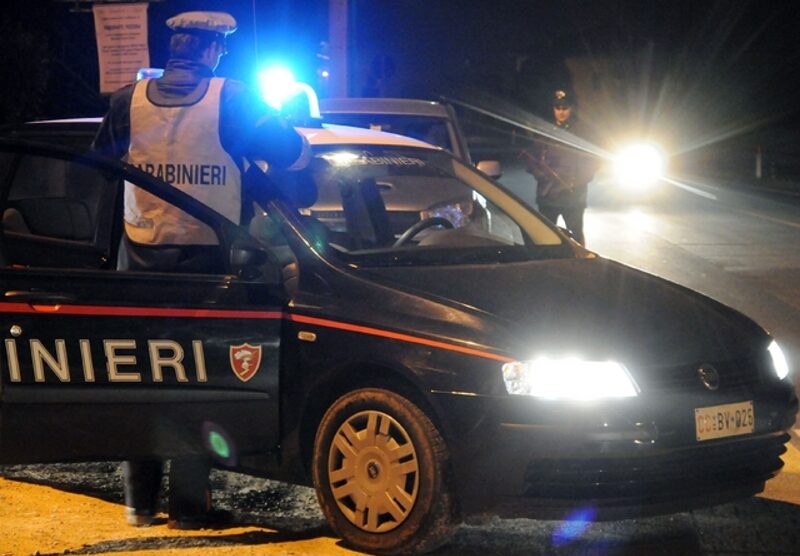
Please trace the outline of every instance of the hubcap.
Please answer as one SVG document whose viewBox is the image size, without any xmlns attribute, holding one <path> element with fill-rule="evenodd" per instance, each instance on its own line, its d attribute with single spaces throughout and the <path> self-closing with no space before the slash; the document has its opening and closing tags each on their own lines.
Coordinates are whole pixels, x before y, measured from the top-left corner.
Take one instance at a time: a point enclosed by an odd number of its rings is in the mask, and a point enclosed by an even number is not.
<svg viewBox="0 0 800 556">
<path fill-rule="evenodd" d="M 390 415 L 377 411 L 363 411 L 352 416 L 342 423 L 336 432 L 328 454 L 328 475 L 332 493 L 339 509 L 352 524 L 365 531 L 375 533 L 390 531 L 403 523 L 410 513 L 418 495 L 419 479 L 419 466 L 415 448 L 406 430 Z"/>
<path fill-rule="evenodd" d="M 380 472 L 380 469 L 377 463 L 374 462 L 370 462 L 367 467 L 367 471 L 370 479 L 375 480 Z"/>
</svg>

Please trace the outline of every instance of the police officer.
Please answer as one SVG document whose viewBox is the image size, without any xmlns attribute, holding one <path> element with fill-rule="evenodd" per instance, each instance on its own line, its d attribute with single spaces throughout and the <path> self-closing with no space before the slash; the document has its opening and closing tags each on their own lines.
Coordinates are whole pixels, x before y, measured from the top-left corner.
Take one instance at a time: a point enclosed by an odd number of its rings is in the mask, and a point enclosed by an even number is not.
<svg viewBox="0 0 800 556">
<path fill-rule="evenodd" d="M 222 12 L 186 12 L 170 18 L 166 24 L 174 31 L 170 43 L 170 57 L 162 78 L 140 81 L 116 91 L 93 144 L 95 151 L 124 160 L 159 177 L 211 207 L 235 223 L 241 222 L 250 198 L 258 198 L 257 192 L 248 191 L 242 178 L 248 160 L 265 160 L 275 169 L 301 168 L 309 157 L 307 141 L 240 82 L 213 77 L 221 57 L 227 52 L 226 37 L 237 29 L 234 17 Z M 128 183 L 124 195 L 124 235 L 117 268 L 181 272 L 221 272 L 225 270 L 215 234 L 206 225 Z M 206 527 L 212 519 L 209 484 L 210 461 L 192 456 L 171 461 L 168 527 L 186 529 Z M 162 462 L 158 460 L 125 461 L 123 468 L 127 521 L 136 527 L 153 523 L 162 473 Z"/>
<path fill-rule="evenodd" d="M 592 180 L 599 164 L 597 158 L 563 143 L 548 139 L 540 139 L 535 142 L 532 152 L 524 152 L 528 171 L 535 176 L 537 184 L 537 205 L 540 212 L 554 223 L 562 216 L 566 227 L 578 242 L 585 244 L 583 225 L 583 217 L 587 202 L 588 183 Z M 552 99 L 553 129 L 557 134 L 559 129 L 586 139 L 586 133 L 575 117 L 572 96 L 563 89 L 554 91 Z"/>
<path fill-rule="evenodd" d="M 302 166 L 309 156 L 305 139 L 283 120 L 241 82 L 214 77 L 214 71 L 227 49 L 225 37 L 236 30 L 236 22 L 230 14 L 219 12 L 186 12 L 170 18 L 166 24 L 174 31 L 170 43 L 170 57 L 162 78 L 139 81 L 112 94 L 110 108 L 94 141 L 94 149 L 109 156 L 120 158 L 167 181 L 237 223 L 248 213 L 248 199 L 259 197 L 241 181 L 247 160 L 265 160 L 276 170 Z M 184 271 L 222 272 L 223 268 L 212 230 L 197 220 L 168 206 L 141 189 L 125 184 L 125 232 L 119 268 Z"/>
</svg>

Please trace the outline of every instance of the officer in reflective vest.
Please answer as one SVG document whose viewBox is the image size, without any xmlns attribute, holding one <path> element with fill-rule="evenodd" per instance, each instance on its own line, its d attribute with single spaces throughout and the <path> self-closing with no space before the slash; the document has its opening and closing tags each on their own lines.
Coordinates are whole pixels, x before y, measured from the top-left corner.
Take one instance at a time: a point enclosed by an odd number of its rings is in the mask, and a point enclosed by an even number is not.
<svg viewBox="0 0 800 556">
<path fill-rule="evenodd" d="M 162 78 L 143 80 L 119 90 L 112 96 L 110 108 L 95 139 L 94 146 L 97 151 L 126 161 L 186 192 L 236 223 L 240 222 L 248 204 L 242 200 L 257 197 L 246 190 L 242 177 L 246 160 L 265 160 L 275 169 L 301 167 L 309 157 L 306 140 L 282 119 L 241 82 L 214 77 L 214 71 L 226 50 L 226 36 L 236 30 L 235 18 L 223 12 L 186 12 L 169 19 L 166 24 L 174 31 L 170 44 L 170 58 Z M 204 224 L 136 187 L 125 184 L 125 237 L 118 268 L 127 269 L 197 272 L 223 272 L 223 265 L 213 231 Z"/>
<path fill-rule="evenodd" d="M 246 198 L 258 198 L 257 194 L 248 194 L 242 180 L 246 160 L 264 160 L 277 169 L 301 168 L 310 157 L 306 140 L 240 82 L 215 77 L 213 73 L 226 50 L 226 36 L 236 30 L 235 18 L 223 12 L 186 12 L 169 19 L 166 24 L 174 31 L 170 44 L 170 58 L 162 78 L 140 81 L 116 91 L 93 145 L 96 151 L 128 161 L 200 200 L 235 223 L 240 223 Z M 224 266 L 215 236 L 206 225 L 130 184 L 126 184 L 124 203 L 125 232 L 117 268 L 177 272 L 223 272 Z M 182 458 L 171 461 L 168 527 L 186 529 L 206 527 L 215 515 L 210 509 L 209 461 L 199 458 Z M 145 526 L 154 522 L 163 463 L 157 459 L 124 462 L 126 516 L 130 525 Z"/>
</svg>

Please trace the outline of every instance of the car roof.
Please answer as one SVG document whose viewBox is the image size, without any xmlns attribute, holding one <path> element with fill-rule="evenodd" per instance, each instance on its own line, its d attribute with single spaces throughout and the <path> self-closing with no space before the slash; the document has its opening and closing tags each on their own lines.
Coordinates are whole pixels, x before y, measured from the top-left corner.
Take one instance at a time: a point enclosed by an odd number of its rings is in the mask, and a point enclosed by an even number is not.
<svg viewBox="0 0 800 556">
<path fill-rule="evenodd" d="M 447 106 L 435 101 L 415 99 L 385 98 L 326 98 L 320 100 L 320 110 L 322 114 L 329 113 L 349 113 L 409 115 L 445 118 L 451 117 Z"/>
<path fill-rule="evenodd" d="M 311 145 L 364 144 L 385 145 L 428 148 L 434 150 L 441 150 L 440 148 L 416 139 L 391 133 L 348 126 L 329 124 L 323 124 L 322 128 L 297 128 L 308 140 Z"/>
</svg>

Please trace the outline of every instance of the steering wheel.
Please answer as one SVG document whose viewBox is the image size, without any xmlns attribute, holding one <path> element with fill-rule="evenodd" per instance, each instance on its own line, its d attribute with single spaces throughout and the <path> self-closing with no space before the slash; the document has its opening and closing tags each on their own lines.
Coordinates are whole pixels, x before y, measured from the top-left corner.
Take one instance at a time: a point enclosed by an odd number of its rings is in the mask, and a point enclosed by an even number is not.
<svg viewBox="0 0 800 556">
<path fill-rule="evenodd" d="M 392 247 L 400 247 L 404 245 L 415 236 L 422 231 L 428 228 L 436 226 L 442 226 L 449 229 L 453 229 L 454 225 L 448 220 L 445 218 L 436 216 L 434 217 L 426 218 L 414 224 L 403 232 L 401 236 L 396 241 Z"/>
</svg>

